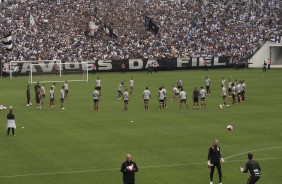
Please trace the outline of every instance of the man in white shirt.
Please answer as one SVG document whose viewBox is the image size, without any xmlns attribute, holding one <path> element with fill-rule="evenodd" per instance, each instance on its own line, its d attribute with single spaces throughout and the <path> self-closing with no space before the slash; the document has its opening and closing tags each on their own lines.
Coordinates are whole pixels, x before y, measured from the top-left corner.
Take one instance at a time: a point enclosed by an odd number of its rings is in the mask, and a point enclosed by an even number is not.
<svg viewBox="0 0 282 184">
<path fill-rule="evenodd" d="M 94 111 L 98 111 L 99 109 L 98 105 L 99 103 L 99 96 L 100 98 L 99 92 L 97 87 L 96 86 L 94 92 L 93 90 L 93 95 L 94 107 Z"/>
<path fill-rule="evenodd" d="M 163 109 L 164 107 L 165 96 L 163 91 L 162 88 L 163 87 L 159 87 L 158 97 L 159 101 L 159 105 L 160 109 Z"/>
<path fill-rule="evenodd" d="M 148 87 L 147 86 L 143 93 L 144 105 L 144 110 L 147 111 L 148 110 L 148 106 L 150 98 L 151 98 L 151 94 L 149 90 L 148 91 Z"/>
<path fill-rule="evenodd" d="M 202 86 L 201 85 L 200 93 L 201 103 L 201 107 L 206 106 L 206 90 L 202 88 L 204 87 Z"/>
<path fill-rule="evenodd" d="M 224 104 L 223 104 L 225 107 L 226 103 L 226 89 L 224 85 L 221 85 L 222 89 L 222 96 Z"/>
<path fill-rule="evenodd" d="M 176 99 L 175 98 L 179 99 L 179 91 L 177 87 L 173 86 L 173 96 L 172 100 Z"/>
<path fill-rule="evenodd" d="M 162 87 L 162 91 L 164 95 L 164 108 L 167 108 L 167 92 L 165 88 L 164 87 L 163 85 Z"/>
<path fill-rule="evenodd" d="M 188 109 L 187 99 L 187 95 L 185 91 L 184 92 L 183 88 L 181 88 L 181 91 L 179 95 L 180 97 L 180 110 L 182 107 L 182 103 L 184 103 L 185 104 L 187 109 Z"/>
<path fill-rule="evenodd" d="M 99 77 L 98 76 L 95 84 L 95 88 L 96 86 L 98 91 L 99 91 L 99 95 L 101 96 L 101 81 Z"/>
<path fill-rule="evenodd" d="M 127 90 L 126 88 L 123 94 L 124 106 L 124 110 L 128 110 L 128 109 L 129 95 L 127 91 Z"/>
<path fill-rule="evenodd" d="M 122 83 L 118 86 L 118 96 L 115 98 L 118 100 L 120 100 L 123 94 L 122 95 L 122 91 L 124 86 L 124 82 L 120 82 Z"/>
<path fill-rule="evenodd" d="M 63 106 L 64 101 L 65 97 L 65 94 L 64 87 L 63 85 L 60 91 L 60 97 L 61 105 L 61 109 L 64 110 L 65 108 Z"/>
<path fill-rule="evenodd" d="M 67 98 L 68 97 L 69 89 L 68 85 L 68 81 L 66 80 L 64 84 L 65 98 Z"/>
<path fill-rule="evenodd" d="M 129 82 L 130 84 L 130 95 L 132 95 L 134 86 L 134 80 L 132 76 Z"/>
<path fill-rule="evenodd" d="M 54 107 L 54 91 L 53 87 L 51 87 L 50 92 L 50 107 Z"/>
<path fill-rule="evenodd" d="M 211 87 L 210 88 L 211 83 L 211 81 L 206 75 L 206 79 L 205 82 L 207 95 L 211 95 L 211 93 L 210 89 Z"/>
</svg>

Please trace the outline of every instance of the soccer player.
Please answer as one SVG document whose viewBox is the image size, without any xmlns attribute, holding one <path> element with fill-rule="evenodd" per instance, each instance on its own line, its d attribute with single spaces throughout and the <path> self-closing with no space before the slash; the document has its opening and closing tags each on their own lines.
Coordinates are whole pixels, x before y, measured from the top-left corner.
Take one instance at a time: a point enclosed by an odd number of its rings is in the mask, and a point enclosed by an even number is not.
<svg viewBox="0 0 282 184">
<path fill-rule="evenodd" d="M 125 74 L 126 67 L 125 63 L 122 63 L 121 66 L 122 70 L 122 74 Z"/>
<path fill-rule="evenodd" d="M 203 86 L 199 87 L 201 88 L 200 93 L 201 103 L 201 107 L 206 106 L 206 99 L 205 101 L 206 97 L 206 90 L 202 88 L 204 87 Z"/>
<path fill-rule="evenodd" d="M 207 71 L 208 71 L 208 63 L 205 59 L 204 64 L 204 70 Z"/>
<path fill-rule="evenodd" d="M 130 84 L 130 95 L 132 95 L 134 87 L 134 80 L 132 76 L 129 82 Z"/>
<path fill-rule="evenodd" d="M 228 96 L 231 97 L 232 95 L 232 83 L 231 79 L 229 79 L 228 86 Z"/>
<path fill-rule="evenodd" d="M 164 100 L 165 96 L 163 91 L 162 88 L 163 87 L 159 87 L 158 95 L 159 103 L 160 110 L 164 108 L 164 102 L 165 98 Z"/>
<path fill-rule="evenodd" d="M 224 77 L 222 77 L 221 86 L 222 84 L 225 88 L 226 84 L 226 81 Z"/>
<path fill-rule="evenodd" d="M 41 91 L 40 87 L 38 88 L 37 89 L 35 95 L 36 103 L 37 105 L 37 109 L 41 109 L 41 100 L 42 96 L 41 95 Z"/>
<path fill-rule="evenodd" d="M 96 65 L 94 62 L 92 65 L 92 76 L 94 74 L 95 76 L 96 73 L 96 68 L 97 70 Z"/>
<path fill-rule="evenodd" d="M 177 80 L 177 88 L 179 89 L 183 88 L 183 84 L 182 80 L 178 79 L 180 80 Z"/>
<path fill-rule="evenodd" d="M 236 90 L 238 102 L 241 102 L 241 81 L 237 81 L 239 82 L 236 82 Z"/>
<path fill-rule="evenodd" d="M 99 99 L 100 97 L 99 92 L 97 87 L 95 87 L 95 89 L 93 92 L 94 108 L 94 111 L 98 111 L 99 109 L 98 105 L 99 103 Z"/>
<path fill-rule="evenodd" d="M 50 93 L 50 106 L 51 108 L 54 107 L 54 99 L 55 101 L 54 96 L 54 90 L 52 86 L 49 93 Z"/>
<path fill-rule="evenodd" d="M 98 76 L 95 84 L 95 88 L 96 86 L 98 90 L 101 97 L 101 81 L 99 77 Z"/>
<path fill-rule="evenodd" d="M 200 93 L 198 89 L 196 88 L 198 87 L 195 87 L 192 94 L 193 102 L 194 106 L 194 110 L 196 107 L 198 110 L 199 102 L 199 93 Z"/>
<path fill-rule="evenodd" d="M 266 72 L 267 63 L 264 61 L 263 66 L 263 72 Z"/>
<path fill-rule="evenodd" d="M 65 108 L 63 106 L 64 101 L 65 97 L 65 95 L 64 86 L 62 86 L 60 93 L 61 109 L 64 110 Z"/>
<path fill-rule="evenodd" d="M 44 84 L 42 84 L 41 90 L 42 98 L 44 99 L 46 95 L 46 92 Z M 42 100 L 42 102 L 43 102 L 43 101 Z"/>
<path fill-rule="evenodd" d="M 251 175 L 249 178 L 247 182 L 247 184 L 255 184 L 260 178 L 260 173 L 261 169 L 259 164 L 257 163 L 259 162 L 254 161 L 253 158 L 253 154 L 249 153 L 248 156 L 248 162 L 246 164 L 245 169 L 241 167 L 240 166 L 240 171 L 243 173 L 248 173 L 249 170 Z"/>
<path fill-rule="evenodd" d="M 187 95 L 185 91 L 184 92 L 183 88 L 181 88 L 181 91 L 179 95 L 180 97 L 180 110 L 182 107 L 182 103 L 184 103 L 185 104 L 187 109 L 188 109 L 187 99 Z"/>
<path fill-rule="evenodd" d="M 207 95 L 211 95 L 211 90 L 210 92 L 211 85 L 210 87 L 211 83 L 211 80 L 206 76 L 205 82 Z"/>
<path fill-rule="evenodd" d="M 221 85 L 222 89 L 222 93 L 223 103 L 224 101 L 223 105 L 225 106 L 226 104 L 226 87 L 223 85 Z"/>
<path fill-rule="evenodd" d="M 56 83 L 54 82 L 52 86 L 54 91 L 54 99 L 55 97 L 55 91 Z"/>
<path fill-rule="evenodd" d="M 126 157 L 126 161 L 122 163 L 120 171 L 123 173 L 123 183 L 126 184 L 134 184 L 135 182 L 135 172 L 138 172 L 138 168 L 136 163 L 132 160 L 132 156 L 129 154 L 127 154 Z"/>
<path fill-rule="evenodd" d="M 175 98 L 179 99 L 179 91 L 177 87 L 173 86 L 173 95 L 172 100 L 176 99 Z"/>
<path fill-rule="evenodd" d="M 150 98 L 151 98 L 151 94 L 149 90 L 148 91 L 148 87 L 147 86 L 143 93 L 144 105 L 144 110 L 147 111 L 148 110 L 148 106 Z"/>
<path fill-rule="evenodd" d="M 242 81 L 241 87 L 242 89 L 241 93 L 242 101 L 243 102 L 247 101 L 246 100 L 245 93 L 246 95 L 246 86 L 247 88 L 246 83 L 243 79 Z"/>
<path fill-rule="evenodd" d="M 15 135 L 16 124 L 15 121 L 15 117 L 11 108 L 9 112 L 7 115 L 7 126 L 6 124 L 7 132 L 7 136 L 9 136 L 10 130 L 11 129 L 12 129 L 12 133 L 14 137 Z"/>
<path fill-rule="evenodd" d="M 232 104 L 235 104 L 236 102 L 236 88 L 233 82 L 232 85 L 231 89 L 232 97 Z"/>
<path fill-rule="evenodd" d="M 35 94 L 38 88 L 40 89 L 40 85 L 38 81 L 37 84 L 34 86 Z"/>
<path fill-rule="evenodd" d="M 124 110 L 127 110 L 128 108 L 129 95 L 127 91 L 127 90 L 126 88 L 123 94 L 124 106 Z"/>
<path fill-rule="evenodd" d="M 64 84 L 64 86 L 65 98 L 68 98 L 69 89 L 68 85 L 68 81 L 66 80 Z"/>
<path fill-rule="evenodd" d="M 269 71 L 271 63 L 270 59 L 269 58 L 267 61 L 267 65 Z"/>
<path fill-rule="evenodd" d="M 120 100 L 122 96 L 122 91 L 124 86 L 124 82 L 120 82 L 122 83 L 118 86 L 118 96 L 115 98 L 118 100 Z"/>
<path fill-rule="evenodd" d="M 27 101 L 27 105 L 25 106 L 31 106 L 32 104 L 30 102 L 30 85 L 28 85 L 27 88 L 26 93 Z"/>
<path fill-rule="evenodd" d="M 222 178 L 221 163 L 225 162 L 221 155 L 220 151 L 219 141 L 216 139 L 213 144 L 209 149 L 208 154 L 208 167 L 211 168 L 210 175 L 210 184 L 213 184 L 213 176 L 215 168 L 216 167 L 218 172 L 219 178 L 219 183 L 222 184 Z"/>
<path fill-rule="evenodd" d="M 163 85 L 162 87 L 162 91 L 164 95 L 164 108 L 167 108 L 167 92 L 165 88 L 164 87 Z"/>
</svg>

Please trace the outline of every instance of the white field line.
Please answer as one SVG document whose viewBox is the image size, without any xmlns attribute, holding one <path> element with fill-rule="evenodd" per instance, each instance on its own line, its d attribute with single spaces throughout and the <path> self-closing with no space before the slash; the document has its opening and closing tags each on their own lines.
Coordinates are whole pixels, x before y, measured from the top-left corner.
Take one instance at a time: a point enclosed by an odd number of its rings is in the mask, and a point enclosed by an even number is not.
<svg viewBox="0 0 282 184">
<path fill-rule="evenodd" d="M 106 169 L 93 169 L 85 170 L 67 171 L 55 172 L 35 173 L 26 174 L 12 175 L 6 175 L 0 176 L 0 178 L 10 178 L 23 177 L 38 176 L 53 175 L 66 174 L 83 173 L 94 172 L 113 171 L 117 171 L 120 169 L 118 168 L 110 168 Z M 205 162 L 199 162 L 195 163 L 190 163 L 176 164 L 156 165 L 139 167 L 139 168 L 144 169 L 156 168 L 171 167 L 187 166 L 196 165 L 203 165 L 207 163 Z M 263 149 L 253 150 L 237 154 L 226 157 L 226 159 L 228 159 L 241 155 L 251 152 L 255 152 L 269 150 L 282 148 L 282 147 L 270 147 L 272 148 L 267 148 Z M 265 158 L 255 159 L 259 161 L 268 160 L 277 160 L 282 159 L 282 157 L 271 157 L 269 158 Z M 227 161 L 224 163 L 240 162 L 244 162 L 247 160 L 245 159 L 243 160 L 235 160 Z"/>
</svg>

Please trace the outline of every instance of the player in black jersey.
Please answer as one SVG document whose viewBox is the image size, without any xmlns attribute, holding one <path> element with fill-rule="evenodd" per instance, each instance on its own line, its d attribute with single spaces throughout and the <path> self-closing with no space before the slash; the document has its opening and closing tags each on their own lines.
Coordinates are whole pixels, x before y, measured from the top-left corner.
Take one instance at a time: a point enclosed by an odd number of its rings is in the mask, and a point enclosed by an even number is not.
<svg viewBox="0 0 282 184">
<path fill-rule="evenodd" d="M 208 155 L 208 167 L 211 168 L 210 177 L 210 184 L 213 184 L 213 176 L 215 167 L 216 167 L 218 172 L 219 178 L 219 184 L 222 184 L 222 178 L 221 163 L 225 162 L 221 155 L 220 150 L 220 148 L 218 140 L 214 140 L 214 144 L 209 148 Z"/>
<path fill-rule="evenodd" d="M 247 182 L 247 184 L 255 184 L 260 178 L 260 173 L 261 169 L 259 163 L 251 159 L 253 159 L 253 154 L 249 153 L 248 155 L 248 159 L 249 159 L 247 163 L 246 164 L 245 169 L 241 167 L 240 166 L 240 171 L 244 173 L 248 173 L 249 170 L 251 175 L 249 178 Z"/>
</svg>

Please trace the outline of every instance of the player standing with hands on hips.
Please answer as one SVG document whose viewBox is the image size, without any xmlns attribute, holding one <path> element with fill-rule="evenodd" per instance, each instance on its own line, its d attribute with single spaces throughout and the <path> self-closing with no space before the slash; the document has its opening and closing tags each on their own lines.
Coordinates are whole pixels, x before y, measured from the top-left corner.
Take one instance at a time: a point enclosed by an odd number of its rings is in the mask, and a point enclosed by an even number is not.
<svg viewBox="0 0 282 184">
<path fill-rule="evenodd" d="M 245 169 L 241 167 L 240 166 L 240 171 L 244 173 L 247 173 L 249 170 L 251 175 L 249 178 L 247 184 L 255 184 L 260 178 L 260 173 L 261 169 L 259 163 L 251 159 L 253 159 L 253 154 L 249 153 L 248 156 L 248 163 L 247 161 Z"/>
<path fill-rule="evenodd" d="M 213 184 L 213 176 L 215 168 L 216 167 L 218 172 L 219 178 L 219 184 L 222 184 L 222 178 L 221 163 L 225 162 L 221 155 L 220 150 L 219 141 L 216 139 L 213 144 L 209 149 L 208 154 L 208 167 L 211 168 L 210 175 L 210 184 Z"/>
<path fill-rule="evenodd" d="M 132 159 L 132 156 L 129 154 L 127 154 L 126 157 L 126 161 L 122 163 L 121 168 L 121 170 L 120 170 L 123 174 L 123 183 L 126 184 L 134 184 L 135 182 L 135 172 L 138 172 L 138 168 L 136 164 Z"/>
</svg>

